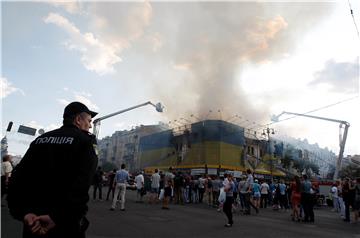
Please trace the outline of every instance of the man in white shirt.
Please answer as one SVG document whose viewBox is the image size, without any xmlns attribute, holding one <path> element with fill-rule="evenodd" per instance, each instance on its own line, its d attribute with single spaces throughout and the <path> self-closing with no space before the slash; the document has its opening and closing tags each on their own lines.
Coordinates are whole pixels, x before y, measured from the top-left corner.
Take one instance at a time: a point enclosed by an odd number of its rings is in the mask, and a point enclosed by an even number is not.
<svg viewBox="0 0 360 238">
<path fill-rule="evenodd" d="M 199 178 L 199 187 L 198 185 L 199 193 L 199 203 L 202 203 L 204 194 L 205 192 L 206 177 L 204 174 L 203 176 Z"/>
<path fill-rule="evenodd" d="M 333 202 L 333 207 L 332 211 L 338 212 L 340 211 L 339 200 L 338 193 L 338 189 L 336 185 L 337 184 L 333 184 L 333 185 L 330 191 L 331 193 L 332 198 Z"/>
<path fill-rule="evenodd" d="M 144 191 L 144 178 L 142 170 L 135 178 L 135 180 L 137 191 L 137 201 L 135 202 L 143 202 L 142 199 L 143 199 Z"/>
<path fill-rule="evenodd" d="M 160 180 L 160 176 L 158 172 L 158 169 L 155 169 L 155 173 L 151 175 L 151 194 L 149 198 L 149 203 L 156 203 L 158 194 L 159 194 Z"/>
<path fill-rule="evenodd" d="M 254 182 L 254 179 L 252 173 L 250 169 L 247 169 L 246 174 L 247 172 L 247 179 L 245 185 L 246 188 L 247 186 L 247 192 L 245 195 L 245 205 L 246 209 L 245 214 L 250 214 L 250 206 L 254 208 L 256 211 L 257 214 L 259 211 L 257 207 L 252 203 L 251 198 L 252 190 Z"/>
<path fill-rule="evenodd" d="M 269 193 L 269 186 L 266 182 L 265 180 L 264 180 L 260 187 L 261 195 L 260 207 L 263 208 L 267 208 L 268 199 Z"/>
</svg>

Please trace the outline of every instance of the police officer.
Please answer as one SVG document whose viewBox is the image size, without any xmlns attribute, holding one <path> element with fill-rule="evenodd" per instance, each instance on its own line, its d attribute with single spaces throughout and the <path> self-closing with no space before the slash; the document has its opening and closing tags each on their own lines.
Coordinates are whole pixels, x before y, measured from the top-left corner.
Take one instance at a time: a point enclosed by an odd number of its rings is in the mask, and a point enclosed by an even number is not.
<svg viewBox="0 0 360 238">
<path fill-rule="evenodd" d="M 85 232 L 89 223 L 85 216 L 88 208 L 87 203 L 89 199 L 88 193 L 97 165 L 96 138 L 89 133 L 92 119 L 97 113 L 89 110 L 85 105 L 79 102 L 73 102 L 65 107 L 62 127 L 44 134 L 34 140 L 18 166 L 14 169 L 9 187 L 8 204 L 11 215 L 24 223 L 23 237 L 51 237 L 62 238 L 67 237 L 76 238 L 85 237 Z"/>
</svg>

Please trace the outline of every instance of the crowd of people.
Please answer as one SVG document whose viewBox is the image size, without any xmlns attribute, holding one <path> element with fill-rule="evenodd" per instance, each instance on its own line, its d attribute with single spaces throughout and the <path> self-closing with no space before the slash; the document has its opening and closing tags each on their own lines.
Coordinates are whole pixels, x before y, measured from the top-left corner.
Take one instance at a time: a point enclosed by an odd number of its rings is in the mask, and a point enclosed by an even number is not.
<svg viewBox="0 0 360 238">
<path fill-rule="evenodd" d="M 294 176 L 292 181 L 285 182 L 283 178 L 275 181 L 255 178 L 249 169 L 241 176 L 236 178 L 230 173 L 224 173 L 221 177 L 217 175 L 192 175 L 188 172 L 178 171 L 171 168 L 166 172 L 157 170 L 152 174 L 144 174 L 142 170 L 132 178 L 123 163 L 120 170 L 115 169 L 107 173 L 99 166 L 94 174 L 92 182 L 93 190 L 92 196 L 94 201 L 103 201 L 103 186 L 109 185 L 105 192 L 107 201 L 112 200 L 110 210 L 115 211 L 118 203 L 120 203 L 120 210 L 125 212 L 126 190 L 131 180 L 136 190 L 136 203 L 161 204 L 162 209 L 170 209 L 169 204 L 178 204 L 183 205 L 192 203 L 197 204 L 206 204 L 211 207 L 224 212 L 227 218 L 226 227 L 233 227 L 233 213 L 237 212 L 243 215 L 251 215 L 253 210 L 257 215 L 263 209 L 270 207 L 276 211 L 287 211 L 291 209 L 291 220 L 295 222 L 315 222 L 314 208 L 319 190 L 318 186 L 310 181 L 307 175 L 300 176 Z M 346 178 L 334 181 L 329 192 L 332 203 L 332 212 L 336 213 L 346 222 L 357 223 L 359 219 L 360 205 L 360 178 L 353 180 Z M 4 156 L 2 166 L 2 198 L 6 193 L 7 185 L 11 175 L 11 156 Z M 221 193 L 224 193 L 225 199 L 221 200 Z"/>
<path fill-rule="evenodd" d="M 314 207 L 317 203 L 319 191 L 319 187 L 316 183 L 312 183 L 306 175 L 298 176 L 294 176 L 292 180 L 286 182 L 282 179 L 273 181 L 269 180 L 254 178 L 253 174 L 249 168 L 245 174 L 236 179 L 231 173 L 224 173 L 221 177 L 217 175 L 191 175 L 190 173 L 182 171 L 176 171 L 170 167 L 167 172 L 159 171 L 157 168 L 154 173 L 146 175 L 141 171 L 135 177 L 135 184 L 137 192 L 136 202 L 147 202 L 151 204 L 161 203 L 161 209 L 169 209 L 169 204 L 176 204 L 203 203 L 220 211 L 223 210 L 229 220 L 225 227 L 231 227 L 233 223 L 232 216 L 233 211 L 245 215 L 251 215 L 253 210 L 257 215 L 263 209 L 270 207 L 274 210 L 279 211 L 287 211 L 291 209 L 291 220 L 297 222 L 307 222 L 311 223 L 315 222 Z M 342 181 L 338 180 L 331 189 L 330 193 L 333 200 L 334 207 L 333 211 L 339 212 L 345 221 L 357 223 L 359 215 L 360 187 L 360 180 L 349 182 L 349 178 Z M 118 185 L 119 180 L 116 179 L 122 170 L 110 172 L 108 181 L 109 185 L 107 200 L 111 190 L 113 193 L 113 205 L 110 210 L 115 210 L 116 202 L 120 201 L 121 204 L 125 204 L 125 196 L 126 186 L 123 190 L 124 196 L 121 197 L 114 195 L 114 190 Z M 219 197 L 222 191 L 226 197 L 224 201 L 220 201 Z M 353 212 L 353 219 L 350 219 L 350 206 Z M 125 184 L 130 178 L 129 176 L 127 180 L 119 179 Z M 122 205 L 122 211 L 126 208 Z M 94 185 L 95 190 L 98 185 Z"/>
<path fill-rule="evenodd" d="M 89 132 L 92 120 L 97 114 L 79 102 L 73 102 L 64 107 L 63 120 L 63 126 L 55 130 L 42 134 L 33 141 L 20 163 L 13 168 L 11 155 L 4 155 L 1 166 L 1 197 L 7 196 L 7 204 L 11 215 L 16 219 L 23 222 L 23 238 L 46 237 L 52 238 L 69 237 L 84 238 L 89 222 L 86 217 L 89 194 L 89 187 L 93 184 L 93 200 L 102 200 L 102 188 L 106 179 L 109 185 L 106 200 L 112 200 L 110 210 L 115 211 L 120 200 L 120 210 L 125 212 L 126 190 L 130 180 L 130 175 L 123 163 L 120 170 L 114 170 L 106 175 L 98 164 L 96 137 Z M 156 169 L 153 174 L 147 175 L 140 171 L 134 179 L 137 192 L 136 202 L 148 201 L 151 205 L 161 201 L 162 209 L 169 210 L 169 204 L 206 203 L 219 211 L 223 210 L 227 218 L 226 227 L 233 227 L 233 211 L 239 210 L 245 215 L 250 215 L 252 208 L 257 212 L 270 206 L 275 210 L 287 210 L 292 208 L 291 216 L 293 221 L 315 222 L 314 208 L 318 187 L 313 184 L 306 175 L 294 177 L 290 184 L 282 180 L 276 181 L 257 180 L 249 169 L 239 178 L 234 178 L 233 174 L 225 172 L 221 177 L 217 175 L 192 175 L 188 172 L 176 171 L 171 168 L 165 173 Z M 360 201 L 360 178 L 353 180 L 346 178 L 335 182 L 330 191 L 333 204 L 333 211 L 338 212 L 344 221 L 357 223 L 359 217 Z M 353 213 L 353 220 L 350 216 L 350 207 Z"/>
<path fill-rule="evenodd" d="M 356 223 L 359 219 L 360 205 L 360 177 L 355 180 L 350 180 L 350 178 L 345 178 L 342 180 L 338 180 L 332 185 L 330 193 L 333 203 L 333 211 L 338 213 L 342 219 L 346 222 L 351 222 L 350 209 L 352 207 L 353 218 L 352 222 Z"/>
</svg>

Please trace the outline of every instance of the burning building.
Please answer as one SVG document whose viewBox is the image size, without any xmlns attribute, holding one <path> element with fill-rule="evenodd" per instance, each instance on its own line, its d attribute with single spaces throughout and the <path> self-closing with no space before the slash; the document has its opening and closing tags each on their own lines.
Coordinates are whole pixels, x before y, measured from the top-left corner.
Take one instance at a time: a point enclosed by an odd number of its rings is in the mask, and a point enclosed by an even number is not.
<svg viewBox="0 0 360 238">
<path fill-rule="evenodd" d="M 216 169 L 220 168 L 224 169 L 239 170 L 244 170 L 244 155 L 245 143 L 244 128 L 234 124 L 220 120 L 205 120 L 184 127 L 180 130 L 169 130 L 145 136 L 140 139 L 139 152 L 140 150 L 140 166 L 143 168 L 150 168 L 154 167 L 161 168 L 166 168 L 170 166 L 186 169 L 195 168 Z"/>
</svg>

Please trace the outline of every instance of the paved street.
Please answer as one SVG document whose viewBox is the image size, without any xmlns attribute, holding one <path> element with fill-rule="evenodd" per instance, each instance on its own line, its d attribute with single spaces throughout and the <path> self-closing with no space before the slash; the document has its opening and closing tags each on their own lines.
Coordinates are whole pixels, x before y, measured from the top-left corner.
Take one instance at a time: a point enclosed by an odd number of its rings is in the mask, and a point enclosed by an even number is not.
<svg viewBox="0 0 360 238">
<path fill-rule="evenodd" d="M 351 224 L 343 222 L 339 217 L 327 208 L 315 209 L 315 216 L 316 222 L 313 224 L 295 223 L 290 220 L 290 212 L 273 211 L 269 208 L 265 210 L 261 210 L 258 215 L 244 216 L 237 214 L 234 215 L 234 225 L 231 229 L 223 226 L 226 222 L 225 216 L 222 212 L 218 212 L 213 208 L 209 208 L 206 204 L 174 205 L 170 205 L 170 210 L 164 210 L 160 209 L 160 205 L 151 205 L 143 203 L 135 203 L 135 191 L 127 191 L 127 196 L 126 211 L 110 211 L 110 201 L 90 201 L 88 217 L 91 223 L 87 233 L 87 238 L 130 237 L 184 237 L 188 238 L 193 237 L 271 237 L 292 237 L 290 238 L 303 237 L 350 238 L 360 238 L 360 223 L 356 224 Z M 21 237 L 21 224 L 10 217 L 6 208 L 2 207 L 1 228 L 1 238 L 10 238 Z"/>
</svg>

